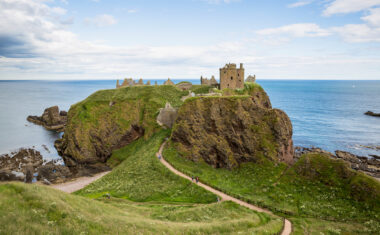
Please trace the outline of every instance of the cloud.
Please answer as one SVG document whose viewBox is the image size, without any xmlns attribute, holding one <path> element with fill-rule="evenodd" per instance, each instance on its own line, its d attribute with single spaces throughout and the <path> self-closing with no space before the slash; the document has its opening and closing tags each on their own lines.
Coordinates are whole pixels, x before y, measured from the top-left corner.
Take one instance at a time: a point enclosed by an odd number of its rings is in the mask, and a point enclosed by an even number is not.
<svg viewBox="0 0 380 235">
<path fill-rule="evenodd" d="M 288 8 L 295 8 L 305 6 L 310 4 L 314 1 L 313 0 L 310 0 L 306 1 L 298 1 L 294 3 L 288 5 Z"/>
<path fill-rule="evenodd" d="M 370 9 L 369 11 L 370 13 L 368 15 L 361 18 L 364 22 L 365 21 L 371 25 L 374 26 L 380 27 L 380 8 L 376 8 L 374 9 Z"/>
<path fill-rule="evenodd" d="M 380 0 L 334 0 L 328 4 L 323 12 L 324 17 L 325 16 L 330 16 L 336 14 L 342 14 L 349 13 L 358 12 L 380 5 Z"/>
<path fill-rule="evenodd" d="M 348 24 L 341 27 L 333 27 L 331 30 L 341 35 L 344 40 L 348 42 L 358 43 L 369 42 L 380 42 L 380 28 L 372 28 L 365 24 Z"/>
<path fill-rule="evenodd" d="M 325 29 L 323 29 L 319 26 L 317 24 L 311 23 L 298 23 L 300 24 L 296 24 L 286 25 L 281 27 L 275 28 L 270 28 L 257 31 L 255 32 L 258 34 L 263 36 L 278 35 L 285 35 L 293 37 L 322 37 L 330 35 L 329 31 Z"/>
<path fill-rule="evenodd" d="M 105 14 L 101 14 L 103 15 L 98 15 L 93 18 L 85 18 L 84 22 L 89 25 L 94 25 L 98 27 L 103 27 L 113 25 L 117 23 L 117 20 L 111 15 Z"/>
</svg>

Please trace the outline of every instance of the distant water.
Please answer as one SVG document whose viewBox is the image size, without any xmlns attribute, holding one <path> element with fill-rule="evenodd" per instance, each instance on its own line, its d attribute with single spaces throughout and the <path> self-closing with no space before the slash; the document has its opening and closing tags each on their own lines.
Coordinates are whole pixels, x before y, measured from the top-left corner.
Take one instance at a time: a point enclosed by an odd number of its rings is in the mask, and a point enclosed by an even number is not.
<svg viewBox="0 0 380 235">
<path fill-rule="evenodd" d="M 295 145 L 304 146 L 316 146 L 331 151 L 339 149 L 349 151 L 360 155 L 375 154 L 380 155 L 379 151 L 364 149 L 359 145 L 380 145 L 380 118 L 366 116 L 362 114 L 369 110 L 380 113 L 380 81 L 325 81 L 259 80 L 258 83 L 262 85 L 270 97 L 272 106 L 284 110 L 291 118 L 293 125 L 294 133 L 293 137 Z M 59 158 L 53 145 L 56 138 L 60 138 L 58 134 L 26 121 L 27 115 L 41 115 L 45 108 L 56 105 L 62 110 L 68 110 L 71 105 L 82 100 L 97 90 L 114 88 L 116 81 L 112 80 L 102 81 L 0 81 L 0 153 L 7 153 L 22 147 L 34 147 L 42 153 L 46 159 L 54 159 Z M 190 80 L 194 84 L 199 84 L 199 79 Z M 50 153 L 43 148 L 43 143 L 47 146 Z M 157 80 L 160 85 L 164 80 Z M 173 81 L 178 82 L 183 80 L 178 79 Z M 151 80 L 152 84 L 156 80 Z"/>
</svg>

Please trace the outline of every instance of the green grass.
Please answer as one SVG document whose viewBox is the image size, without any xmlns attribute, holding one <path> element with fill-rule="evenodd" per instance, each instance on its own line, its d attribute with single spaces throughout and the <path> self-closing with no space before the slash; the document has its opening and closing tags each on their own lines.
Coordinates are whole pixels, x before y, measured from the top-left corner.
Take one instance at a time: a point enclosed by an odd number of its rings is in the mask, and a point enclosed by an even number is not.
<svg viewBox="0 0 380 235">
<path fill-rule="evenodd" d="M 215 169 L 203 162 L 193 162 L 179 156 L 176 150 L 171 146 L 164 150 L 164 156 L 174 167 L 187 174 L 199 176 L 201 181 L 238 198 L 269 209 L 277 214 L 289 217 L 294 223 L 296 234 L 310 233 L 315 234 L 322 232 L 326 234 L 335 234 L 331 231 L 338 231 L 354 234 L 371 234 L 380 230 L 380 210 L 379 183 L 363 174 L 359 174 L 345 167 L 343 163 L 321 155 L 306 156 L 290 169 L 283 163 L 276 164 L 270 161 L 261 161 L 257 164 L 253 163 L 244 163 L 237 170 Z"/>
<path fill-rule="evenodd" d="M 204 94 L 209 93 L 209 92 L 212 87 L 207 85 L 192 85 L 192 88 L 190 90 L 196 94 Z"/>
<path fill-rule="evenodd" d="M 246 234 L 274 234 L 280 231 L 282 227 L 281 219 L 274 219 L 267 215 L 254 212 L 230 202 L 216 203 L 204 205 L 188 204 L 135 203 L 124 199 L 113 198 L 96 200 L 75 195 L 66 194 L 46 186 L 17 183 L 0 184 L 0 234 L 229 234 L 233 233 Z"/>
<path fill-rule="evenodd" d="M 134 201 L 144 202 L 148 201 L 206 203 L 215 202 L 217 199 L 215 195 L 172 173 L 158 161 L 156 154 L 165 137 L 170 134 L 170 130 L 163 130 L 153 135 L 149 140 L 140 139 L 122 149 L 114 151 L 108 163 L 113 166 L 117 165 L 109 174 L 81 190 L 76 194 L 96 198 L 108 193 L 115 197 L 128 199 Z"/>
</svg>

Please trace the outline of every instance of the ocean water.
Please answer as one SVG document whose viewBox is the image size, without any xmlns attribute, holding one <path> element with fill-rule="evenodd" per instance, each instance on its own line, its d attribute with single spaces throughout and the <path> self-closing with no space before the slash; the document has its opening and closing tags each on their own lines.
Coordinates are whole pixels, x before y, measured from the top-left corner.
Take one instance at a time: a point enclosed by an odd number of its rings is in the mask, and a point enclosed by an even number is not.
<svg viewBox="0 0 380 235">
<path fill-rule="evenodd" d="M 273 107 L 283 109 L 292 120 L 294 144 L 298 146 L 317 146 L 329 151 L 346 150 L 361 155 L 375 154 L 380 155 L 380 151 L 371 150 L 359 146 L 362 145 L 380 145 L 380 118 L 367 116 L 362 113 L 370 110 L 380 113 L 380 81 L 332 81 L 258 80 L 270 97 Z M 101 89 L 111 89 L 115 87 L 116 81 L 112 80 L 104 80 L 102 81 L 0 81 L 0 154 L 10 152 L 22 147 L 34 147 L 41 152 L 45 159 L 55 159 L 59 158 L 53 144 L 60 134 L 50 131 L 26 121 L 27 115 L 41 115 L 45 108 L 55 105 L 59 106 L 61 110 L 68 110 L 71 105 L 82 100 L 94 92 Z M 190 80 L 194 84 L 199 84 L 199 79 Z M 49 151 L 45 150 L 41 145 L 46 145 Z M 183 80 L 173 79 L 175 83 Z M 160 85 L 164 80 L 157 80 Z"/>
</svg>

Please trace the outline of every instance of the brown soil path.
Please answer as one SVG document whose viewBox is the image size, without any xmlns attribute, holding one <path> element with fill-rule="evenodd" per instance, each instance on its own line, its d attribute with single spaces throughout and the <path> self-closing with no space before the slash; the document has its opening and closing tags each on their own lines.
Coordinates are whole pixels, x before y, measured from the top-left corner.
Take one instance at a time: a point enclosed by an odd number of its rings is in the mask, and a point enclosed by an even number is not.
<svg viewBox="0 0 380 235">
<path fill-rule="evenodd" d="M 253 205 L 238 199 L 230 196 L 226 194 L 211 187 L 200 182 L 198 182 L 197 185 L 215 194 L 221 198 L 221 201 L 232 201 L 240 205 L 248 208 L 255 211 L 262 212 L 272 215 L 274 214 L 270 211 Z M 165 141 L 161 146 L 157 155 L 157 156 L 161 156 L 160 162 L 165 166 L 171 171 L 177 175 L 178 175 L 188 180 L 192 181 L 192 178 L 188 176 L 177 170 L 171 165 L 163 158 L 162 153 L 164 146 L 166 143 Z M 284 220 L 284 227 L 282 232 L 281 235 L 287 235 L 291 234 L 292 228 L 291 222 L 289 220 L 285 219 Z"/>
<path fill-rule="evenodd" d="M 77 191 L 81 189 L 98 179 L 109 173 L 111 171 L 106 171 L 108 172 L 103 172 L 95 175 L 91 177 L 82 177 L 78 178 L 73 181 L 67 182 L 60 184 L 56 184 L 50 186 L 54 188 L 63 191 L 67 193 L 71 193 Z"/>
</svg>

